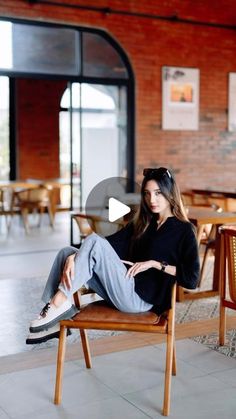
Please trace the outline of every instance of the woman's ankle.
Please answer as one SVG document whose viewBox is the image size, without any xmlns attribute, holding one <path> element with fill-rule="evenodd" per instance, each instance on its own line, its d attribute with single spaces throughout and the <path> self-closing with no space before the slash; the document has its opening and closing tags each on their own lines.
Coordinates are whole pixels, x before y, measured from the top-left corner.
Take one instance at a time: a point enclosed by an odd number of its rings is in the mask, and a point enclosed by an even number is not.
<svg viewBox="0 0 236 419">
<path fill-rule="evenodd" d="M 59 290 L 53 297 L 51 300 L 51 304 L 52 304 L 57 307 L 60 307 L 67 299 L 67 298 L 63 292 Z"/>
</svg>

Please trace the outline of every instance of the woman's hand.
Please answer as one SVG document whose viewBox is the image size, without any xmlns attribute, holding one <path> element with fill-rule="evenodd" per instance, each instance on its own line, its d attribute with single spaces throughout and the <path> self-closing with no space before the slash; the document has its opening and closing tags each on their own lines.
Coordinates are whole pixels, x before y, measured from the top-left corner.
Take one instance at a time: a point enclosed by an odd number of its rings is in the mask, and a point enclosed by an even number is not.
<svg viewBox="0 0 236 419">
<path fill-rule="evenodd" d="M 133 277 L 139 273 L 147 270 L 153 267 L 154 267 L 154 261 L 152 260 L 148 260 L 150 261 L 138 262 L 134 263 L 131 268 L 128 269 L 126 276 L 130 277 L 134 276 Z"/>
<path fill-rule="evenodd" d="M 126 260 L 121 260 L 121 262 L 123 262 L 125 264 L 132 266 L 134 265 L 134 263 Z"/>
<path fill-rule="evenodd" d="M 74 277 L 74 262 L 76 254 L 76 253 L 67 257 L 63 270 L 60 283 L 64 285 L 68 290 L 71 289 L 72 285 L 72 281 Z"/>
</svg>

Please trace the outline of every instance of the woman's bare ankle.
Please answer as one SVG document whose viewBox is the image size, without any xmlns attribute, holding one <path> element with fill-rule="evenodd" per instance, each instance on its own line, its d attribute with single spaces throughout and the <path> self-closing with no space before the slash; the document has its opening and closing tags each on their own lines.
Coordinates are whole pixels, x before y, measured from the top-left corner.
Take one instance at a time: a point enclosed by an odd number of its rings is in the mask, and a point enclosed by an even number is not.
<svg viewBox="0 0 236 419">
<path fill-rule="evenodd" d="M 55 305 L 56 307 L 60 307 L 67 299 L 67 298 L 63 292 L 59 290 L 53 297 L 51 301 L 51 304 Z"/>
</svg>

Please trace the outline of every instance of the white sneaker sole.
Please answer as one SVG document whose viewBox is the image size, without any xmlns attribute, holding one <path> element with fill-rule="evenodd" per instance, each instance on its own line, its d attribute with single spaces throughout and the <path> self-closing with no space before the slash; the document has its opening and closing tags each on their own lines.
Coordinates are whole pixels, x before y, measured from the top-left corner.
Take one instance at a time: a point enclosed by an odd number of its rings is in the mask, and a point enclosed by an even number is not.
<svg viewBox="0 0 236 419">
<path fill-rule="evenodd" d="M 58 338 L 59 340 L 60 330 L 60 325 L 56 326 L 55 326 L 48 331 L 44 331 L 36 333 L 31 333 L 26 340 L 26 344 L 38 344 L 43 343 L 54 338 Z M 67 336 L 71 335 L 71 333 L 70 329 L 67 329 Z"/>
</svg>

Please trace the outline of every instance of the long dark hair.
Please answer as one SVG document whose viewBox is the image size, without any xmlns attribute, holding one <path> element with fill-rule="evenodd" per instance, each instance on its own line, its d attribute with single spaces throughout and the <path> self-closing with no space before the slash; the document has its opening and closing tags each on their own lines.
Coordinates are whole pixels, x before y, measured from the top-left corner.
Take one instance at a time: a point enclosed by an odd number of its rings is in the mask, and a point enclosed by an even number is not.
<svg viewBox="0 0 236 419">
<path fill-rule="evenodd" d="M 144 192 L 146 185 L 148 181 L 153 180 L 157 182 L 161 192 L 170 204 L 172 214 L 180 220 L 185 222 L 189 222 L 182 200 L 181 195 L 173 174 L 169 169 L 162 167 L 154 169 L 144 169 L 143 173 L 144 177 L 141 187 L 141 200 L 139 209 L 135 215 L 133 220 L 134 230 L 134 234 L 133 239 L 138 239 L 145 231 L 149 225 L 154 215 L 148 207 L 145 200 L 144 196 Z"/>
</svg>

